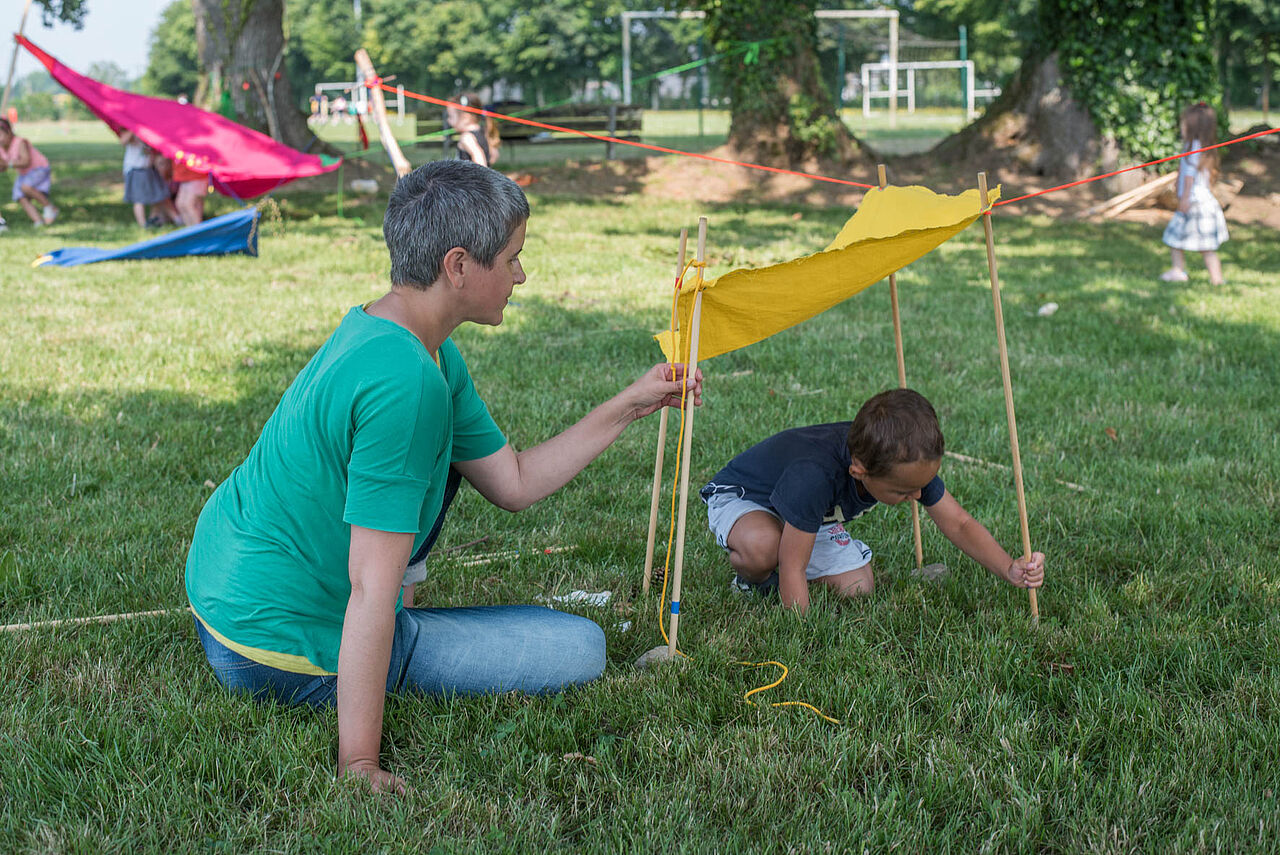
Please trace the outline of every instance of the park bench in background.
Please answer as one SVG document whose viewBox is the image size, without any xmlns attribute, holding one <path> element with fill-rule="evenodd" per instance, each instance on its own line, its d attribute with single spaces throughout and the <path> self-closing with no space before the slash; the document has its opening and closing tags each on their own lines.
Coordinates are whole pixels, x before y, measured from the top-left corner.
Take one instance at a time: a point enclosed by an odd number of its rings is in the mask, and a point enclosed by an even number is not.
<svg viewBox="0 0 1280 855">
<path fill-rule="evenodd" d="M 506 102 L 487 107 L 495 111 L 577 131 L 629 140 L 640 140 L 643 111 L 639 107 L 613 104 L 571 104 L 531 111 L 522 104 Z M 510 121 L 496 120 L 504 149 L 510 146 L 513 152 L 516 145 L 542 146 L 567 142 L 591 142 L 589 138 L 566 131 L 554 131 Z M 427 114 L 419 113 L 416 117 L 416 137 L 442 130 L 444 126 L 443 111 Z M 452 156 L 456 144 L 451 135 L 442 138 L 442 144 L 447 156 Z M 613 159 L 615 143 L 604 141 L 606 159 Z M 436 145 L 434 139 L 417 143 L 420 146 Z"/>
</svg>

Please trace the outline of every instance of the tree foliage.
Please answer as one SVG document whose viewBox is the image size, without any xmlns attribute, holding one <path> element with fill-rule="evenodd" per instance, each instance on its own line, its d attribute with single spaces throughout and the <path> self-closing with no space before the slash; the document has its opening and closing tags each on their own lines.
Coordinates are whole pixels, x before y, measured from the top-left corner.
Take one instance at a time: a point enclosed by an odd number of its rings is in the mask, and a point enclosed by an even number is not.
<svg viewBox="0 0 1280 855">
<path fill-rule="evenodd" d="M 1220 106 L 1221 95 L 1212 46 L 1213 0 L 1149 0 L 1140 4 L 1122 0 L 1041 0 L 1039 17 L 1042 44 L 1053 46 L 1058 53 L 1064 82 L 1074 97 L 1082 103 L 1100 133 L 1114 139 L 1122 150 L 1139 159 L 1153 159 L 1175 150 L 1180 139 L 1179 115 L 1186 106 L 1203 99 Z"/>
<path fill-rule="evenodd" d="M 195 20 L 190 0 L 173 0 L 163 11 L 159 22 L 151 34 L 147 68 L 140 83 L 143 91 L 152 94 L 176 97 L 183 94 L 193 95 L 198 85 L 198 61 L 195 32 Z"/>
<path fill-rule="evenodd" d="M 35 0 L 35 6 L 40 9 L 44 26 L 49 27 L 58 22 L 68 23 L 77 29 L 82 29 L 87 10 L 87 0 Z"/>
<path fill-rule="evenodd" d="M 817 54 L 817 29 L 814 0 L 702 0 L 699 4 L 706 14 L 706 27 L 713 51 L 725 57 L 719 67 L 726 81 L 731 107 L 730 145 L 741 154 L 763 163 L 799 164 L 815 157 L 841 158 L 848 154 L 852 137 L 834 112 L 834 102 L 823 80 Z"/>
</svg>

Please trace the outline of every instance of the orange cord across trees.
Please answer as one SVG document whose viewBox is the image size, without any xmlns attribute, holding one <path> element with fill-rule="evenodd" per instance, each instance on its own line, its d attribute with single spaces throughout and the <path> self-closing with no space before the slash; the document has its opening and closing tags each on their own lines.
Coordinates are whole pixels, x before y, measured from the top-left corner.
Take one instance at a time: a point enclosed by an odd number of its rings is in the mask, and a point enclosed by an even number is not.
<svg viewBox="0 0 1280 855">
<path fill-rule="evenodd" d="M 874 185 L 798 171 L 784 169 L 703 154 L 690 152 L 562 127 L 519 117 L 506 115 L 412 92 L 406 90 L 404 94 L 414 99 L 446 107 L 450 107 L 495 119 L 514 122 L 553 131 L 569 133 L 604 142 L 610 142 L 665 153 L 701 159 L 746 168 L 807 178 L 812 180 L 871 189 L 876 189 Z M 1239 143 L 1280 132 L 1280 126 L 1212 145 L 1064 184 L 998 202 L 992 207 L 999 207 L 1132 171 L 1175 160 L 1194 154 Z M 365 83 L 371 88 L 378 86 L 387 91 L 397 91 L 379 79 Z"/>
</svg>

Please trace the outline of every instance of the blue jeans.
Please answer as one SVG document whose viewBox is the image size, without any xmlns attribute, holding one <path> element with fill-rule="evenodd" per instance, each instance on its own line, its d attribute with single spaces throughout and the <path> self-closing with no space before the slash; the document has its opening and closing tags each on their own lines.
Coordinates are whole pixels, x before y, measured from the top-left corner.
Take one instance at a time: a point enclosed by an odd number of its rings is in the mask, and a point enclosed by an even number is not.
<svg viewBox="0 0 1280 855">
<path fill-rule="evenodd" d="M 601 627 L 588 619 L 538 606 L 515 605 L 459 608 L 403 609 L 397 614 L 386 691 L 393 694 L 470 695 L 515 691 L 534 694 L 551 693 L 599 678 L 605 666 L 605 638 Z M 224 646 L 196 619 L 197 632 L 217 678 L 228 690 L 252 694 L 256 699 L 326 708 L 335 705 L 337 676 L 292 673 L 255 662 Z"/>
</svg>

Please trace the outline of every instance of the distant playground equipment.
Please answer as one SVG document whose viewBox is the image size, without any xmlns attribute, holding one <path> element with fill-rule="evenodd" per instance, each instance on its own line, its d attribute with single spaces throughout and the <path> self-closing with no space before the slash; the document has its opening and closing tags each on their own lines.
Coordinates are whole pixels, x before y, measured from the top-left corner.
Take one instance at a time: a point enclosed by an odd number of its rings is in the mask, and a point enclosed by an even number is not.
<svg viewBox="0 0 1280 855">
<path fill-rule="evenodd" d="M 998 97 L 1001 93 L 1000 87 L 975 88 L 974 63 L 970 60 L 934 61 L 905 62 L 895 65 L 886 62 L 864 63 L 860 66 L 862 113 L 864 117 L 872 116 L 872 100 L 886 100 L 899 99 L 905 96 L 907 100 L 907 112 L 914 114 L 916 110 L 916 72 L 921 70 L 958 69 L 965 73 L 961 74 L 965 100 L 965 116 L 970 120 L 977 117 L 976 102 L 977 97 Z M 905 70 L 906 76 L 905 86 L 900 88 L 890 78 Z"/>
<path fill-rule="evenodd" d="M 901 35 L 897 10 L 829 9 L 814 11 L 815 18 L 835 27 L 836 80 L 832 89 L 839 110 L 849 100 L 862 100 L 864 117 L 872 114 L 872 101 L 887 101 L 891 127 L 895 126 L 900 99 L 906 97 L 908 113 L 915 113 L 918 98 L 917 73 L 953 69 L 959 71 L 959 85 L 927 86 L 933 97 L 944 91 L 950 104 L 960 95 L 967 120 L 976 117 L 977 100 L 1000 95 L 998 87 L 977 88 L 974 65 L 967 57 L 967 29 L 961 26 L 956 40 L 948 42 Z M 727 55 L 704 57 L 699 43 L 697 61 L 643 79 L 664 78 L 650 84 L 654 110 L 658 108 L 659 91 L 690 94 L 699 109 L 728 103 L 711 94 L 710 63 Z M 703 11 L 628 11 L 622 13 L 622 75 L 621 98 L 625 105 L 647 100 L 635 92 L 633 29 L 654 26 L 646 22 L 706 18 Z M 867 22 L 879 32 L 880 21 L 887 22 L 887 33 L 869 41 L 865 32 L 860 39 L 849 37 L 848 27 Z M 859 63 L 859 74 L 848 73 L 849 59 L 870 53 L 877 60 Z M 669 77 L 680 70 L 697 75 L 696 84 L 676 82 Z M 743 45 L 748 63 L 759 46 Z M 903 60 L 903 53 L 920 59 Z M 694 84 L 697 92 L 686 92 Z"/>
</svg>

